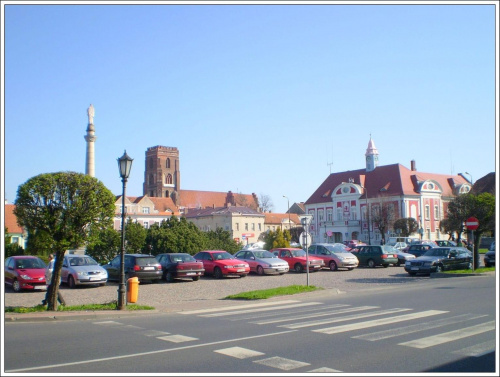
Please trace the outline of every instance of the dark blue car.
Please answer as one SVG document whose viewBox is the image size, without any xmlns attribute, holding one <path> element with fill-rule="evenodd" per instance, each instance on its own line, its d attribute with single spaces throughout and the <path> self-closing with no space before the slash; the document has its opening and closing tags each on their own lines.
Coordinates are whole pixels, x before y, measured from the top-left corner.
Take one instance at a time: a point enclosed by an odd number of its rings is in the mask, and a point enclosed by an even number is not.
<svg viewBox="0 0 500 377">
<path fill-rule="evenodd" d="M 472 269 L 472 256 L 466 248 L 460 247 L 440 247 L 436 248 L 432 248 L 423 255 L 405 263 L 405 271 L 411 275 L 422 274 L 426 274 L 428 275 L 433 272 L 441 272 L 447 270 Z"/>
</svg>

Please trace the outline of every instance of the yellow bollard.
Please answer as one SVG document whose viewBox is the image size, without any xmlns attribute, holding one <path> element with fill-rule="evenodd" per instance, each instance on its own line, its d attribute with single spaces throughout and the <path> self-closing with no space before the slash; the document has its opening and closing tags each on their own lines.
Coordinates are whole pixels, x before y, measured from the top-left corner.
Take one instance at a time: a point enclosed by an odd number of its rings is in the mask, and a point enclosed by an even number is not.
<svg viewBox="0 0 500 377">
<path fill-rule="evenodd" d="M 127 302 L 132 303 L 136 303 L 138 298 L 138 293 L 139 279 L 136 277 L 132 277 L 127 280 L 127 288 L 128 286 L 127 293 Z"/>
</svg>

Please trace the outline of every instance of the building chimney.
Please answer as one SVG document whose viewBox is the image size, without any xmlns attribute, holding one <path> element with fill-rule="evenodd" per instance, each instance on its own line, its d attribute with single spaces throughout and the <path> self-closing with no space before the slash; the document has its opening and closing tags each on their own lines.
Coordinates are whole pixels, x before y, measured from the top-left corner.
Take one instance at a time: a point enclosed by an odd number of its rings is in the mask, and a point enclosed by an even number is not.
<svg viewBox="0 0 500 377">
<path fill-rule="evenodd" d="M 411 160 L 411 171 L 416 171 L 417 169 L 416 170 L 416 165 L 415 160 Z"/>
</svg>

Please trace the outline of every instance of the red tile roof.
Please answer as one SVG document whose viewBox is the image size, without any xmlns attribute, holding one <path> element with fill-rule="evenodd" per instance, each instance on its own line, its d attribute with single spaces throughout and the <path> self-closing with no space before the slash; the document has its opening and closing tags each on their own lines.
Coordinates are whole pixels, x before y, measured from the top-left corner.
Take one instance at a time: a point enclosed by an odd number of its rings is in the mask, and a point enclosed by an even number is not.
<svg viewBox="0 0 500 377">
<path fill-rule="evenodd" d="M 281 225 L 283 222 L 288 224 L 289 214 L 285 213 L 265 213 L 265 224 L 274 224 Z M 290 220 L 297 225 L 298 225 L 302 224 L 297 214 L 290 213 Z"/>
<path fill-rule="evenodd" d="M 335 173 L 330 174 L 326 179 L 310 197 L 304 204 L 311 204 L 322 203 L 331 201 L 331 193 L 336 187 L 344 182 L 352 182 L 366 187 L 369 198 L 378 197 L 382 191 L 386 195 L 394 196 L 401 195 L 419 195 L 419 184 L 426 180 L 433 180 L 439 185 L 442 191 L 442 196 L 447 197 L 453 197 L 457 194 L 454 191 L 455 186 L 467 183 L 466 179 L 459 175 L 451 175 L 428 173 L 413 171 L 400 164 L 391 164 L 393 165 L 378 166 L 375 170 L 368 172 L 364 169 L 355 170 Z M 365 198 L 364 193 L 360 198 Z"/>
<path fill-rule="evenodd" d="M 233 205 L 258 209 L 258 201 L 255 195 L 232 193 L 231 191 L 227 192 L 216 192 L 192 190 L 180 190 L 180 199 L 178 207 L 190 208 L 225 207 L 227 200 L 234 196 L 234 201 Z"/>
<path fill-rule="evenodd" d="M 23 228 L 17 224 L 17 218 L 14 213 L 15 205 L 11 204 L 5 204 L 4 206 L 5 214 L 4 218 L 5 224 L 4 223 L 5 226 L 8 230 L 8 234 L 23 234 L 24 232 Z"/>
</svg>

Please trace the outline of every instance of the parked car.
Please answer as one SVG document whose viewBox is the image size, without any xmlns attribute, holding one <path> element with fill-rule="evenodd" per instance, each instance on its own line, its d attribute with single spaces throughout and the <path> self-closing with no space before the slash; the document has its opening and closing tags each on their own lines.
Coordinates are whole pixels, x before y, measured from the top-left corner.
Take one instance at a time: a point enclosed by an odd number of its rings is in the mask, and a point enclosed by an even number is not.
<svg viewBox="0 0 500 377">
<path fill-rule="evenodd" d="M 472 258 L 466 248 L 460 247 L 439 247 L 437 248 L 432 248 L 423 255 L 405 263 L 405 269 L 410 275 L 423 274 L 429 274 L 433 272 L 439 272 L 447 270 L 472 269 Z"/>
<path fill-rule="evenodd" d="M 359 265 L 365 265 L 372 268 L 381 265 L 384 267 L 387 267 L 391 264 L 397 264 L 398 260 L 395 250 L 392 246 L 384 245 L 367 245 L 359 247 L 359 251 L 355 254 L 359 261 Z"/>
<path fill-rule="evenodd" d="M 274 248 L 269 251 L 276 256 L 284 260 L 288 263 L 290 270 L 294 270 L 296 272 L 302 272 L 306 271 L 306 267 L 310 271 L 319 271 L 324 265 L 323 260 L 315 256 L 309 255 L 307 259 L 306 253 L 303 249 L 297 248 Z M 307 267 L 307 260 L 308 258 L 309 266 Z"/>
<path fill-rule="evenodd" d="M 69 288 L 74 288 L 78 285 L 98 285 L 102 286 L 106 285 L 108 277 L 107 271 L 102 267 L 91 257 L 87 255 L 69 254 L 64 256 L 61 272 L 61 282 L 67 284 Z"/>
<path fill-rule="evenodd" d="M 137 277 L 140 282 L 146 281 L 157 282 L 162 278 L 162 267 L 154 256 L 146 254 L 124 254 L 124 267 L 125 281 L 132 277 Z M 108 273 L 108 280 L 120 281 L 120 255 L 118 255 L 108 263 L 102 266 Z"/>
<path fill-rule="evenodd" d="M 436 240 L 435 243 L 440 247 L 448 247 L 457 246 L 457 243 L 453 241 L 449 240 Z"/>
<path fill-rule="evenodd" d="M 197 261 L 194 257 L 187 253 L 163 253 L 157 255 L 155 257 L 162 267 L 162 278 L 168 282 L 172 282 L 176 279 L 183 279 L 187 278 L 197 282 L 203 274 L 205 270 L 202 262 Z"/>
<path fill-rule="evenodd" d="M 343 242 L 346 247 L 349 248 L 353 248 L 359 245 L 365 245 L 365 243 L 360 240 L 348 240 Z"/>
<path fill-rule="evenodd" d="M 12 287 L 15 292 L 20 292 L 23 290 L 46 290 L 47 286 L 45 278 L 45 271 L 46 265 L 38 256 L 28 256 L 24 255 L 22 256 L 13 256 L 9 257 L 5 260 L 4 271 L 4 284 Z"/>
<path fill-rule="evenodd" d="M 484 260 L 485 267 L 488 267 L 495 266 L 495 241 L 493 241 L 490 246 L 488 252 L 485 253 L 483 262 Z"/>
<path fill-rule="evenodd" d="M 397 250 L 396 254 L 398 259 L 398 262 L 394 265 L 399 267 L 402 265 L 404 266 L 406 262 L 406 261 L 411 260 L 416 258 L 416 256 L 410 253 L 406 253 L 402 251 L 395 249 Z"/>
<path fill-rule="evenodd" d="M 312 244 L 308 249 L 309 254 L 322 259 L 325 267 L 328 267 L 331 271 L 335 271 L 339 268 L 345 268 L 348 270 L 352 270 L 358 266 L 359 262 L 357 257 L 349 251 L 345 245 L 338 243 L 333 244 L 325 243 L 318 243 L 316 244 Z"/>
<path fill-rule="evenodd" d="M 392 243 L 388 243 L 385 245 L 393 247 L 396 249 L 401 251 L 409 246 L 407 243 L 403 242 L 396 242 Z"/>
<path fill-rule="evenodd" d="M 284 260 L 279 258 L 270 252 L 266 250 L 262 249 L 255 249 L 251 250 L 241 250 L 236 253 L 235 257 L 249 264 L 250 268 L 250 272 L 253 272 L 259 275 L 270 274 L 278 274 L 282 275 L 289 271 L 289 267 L 288 263 Z"/>
<path fill-rule="evenodd" d="M 249 264 L 236 258 L 236 257 L 224 250 L 208 250 L 204 251 L 201 251 L 194 255 L 195 259 L 203 263 L 205 274 L 213 275 L 214 277 L 218 279 L 229 276 L 238 276 L 242 278 L 248 275 L 250 268 Z"/>
<path fill-rule="evenodd" d="M 422 244 L 411 244 L 406 251 L 403 252 L 407 253 L 412 254 L 416 257 L 420 257 L 433 247 L 432 245 Z"/>
</svg>

